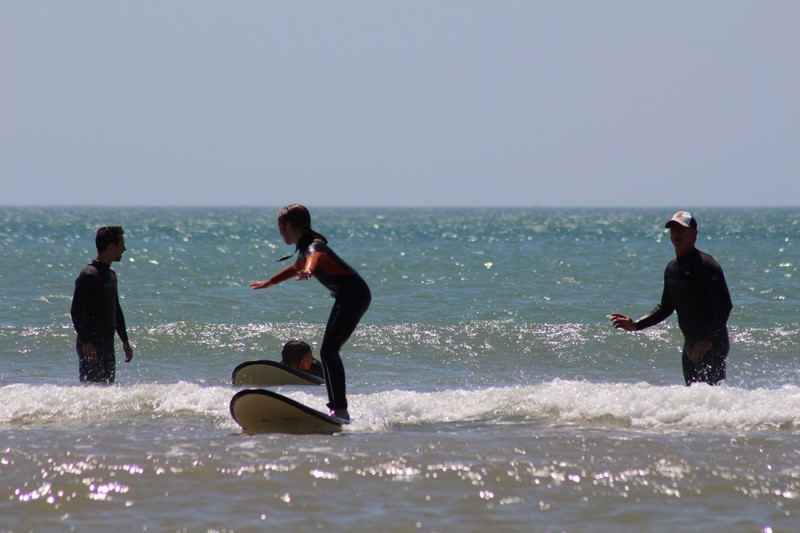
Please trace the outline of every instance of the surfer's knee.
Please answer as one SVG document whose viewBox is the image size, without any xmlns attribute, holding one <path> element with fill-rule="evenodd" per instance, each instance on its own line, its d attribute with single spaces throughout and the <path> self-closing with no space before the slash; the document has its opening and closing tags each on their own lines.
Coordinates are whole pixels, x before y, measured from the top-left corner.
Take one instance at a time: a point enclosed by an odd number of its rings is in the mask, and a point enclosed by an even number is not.
<svg viewBox="0 0 800 533">
<path fill-rule="evenodd" d="M 341 359 L 339 349 L 338 347 L 327 346 L 323 344 L 320 350 L 320 358 L 324 361 L 334 361 L 338 359 Z"/>
</svg>

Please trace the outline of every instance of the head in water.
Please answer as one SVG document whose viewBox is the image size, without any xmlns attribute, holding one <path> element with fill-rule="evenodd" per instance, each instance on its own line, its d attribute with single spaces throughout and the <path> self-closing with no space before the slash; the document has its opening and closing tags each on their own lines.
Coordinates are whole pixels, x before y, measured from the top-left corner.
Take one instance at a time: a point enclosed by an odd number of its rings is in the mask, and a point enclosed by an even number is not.
<svg viewBox="0 0 800 533">
<path fill-rule="evenodd" d="M 293 368 L 306 371 L 310 369 L 313 362 L 313 358 L 311 346 L 303 341 L 294 339 L 289 341 L 284 345 L 281 353 L 282 359 L 282 363 Z"/>
</svg>

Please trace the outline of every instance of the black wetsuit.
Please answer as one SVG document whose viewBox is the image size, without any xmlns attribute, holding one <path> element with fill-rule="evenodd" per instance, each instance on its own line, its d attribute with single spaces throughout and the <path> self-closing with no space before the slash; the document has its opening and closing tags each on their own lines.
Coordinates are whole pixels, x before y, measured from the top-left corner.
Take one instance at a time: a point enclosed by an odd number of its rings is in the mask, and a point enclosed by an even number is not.
<svg viewBox="0 0 800 533">
<path fill-rule="evenodd" d="M 324 370 L 321 362 L 315 359 L 314 359 L 311 366 L 306 372 L 317 377 L 324 379 Z"/>
<path fill-rule="evenodd" d="M 722 268 L 712 256 L 695 249 L 686 255 L 673 260 L 667 265 L 664 275 L 664 286 L 661 301 L 649 314 L 636 322 L 636 329 L 640 330 L 657 324 L 676 311 L 680 328 L 684 336 L 684 343 L 682 359 L 684 377 L 687 385 L 696 382 L 705 382 L 713 385 L 726 378 L 726 360 L 729 350 L 729 338 L 726 324 L 732 308 L 732 303 Z M 693 344 L 705 340 L 711 341 L 712 346 L 700 362 L 694 363 L 689 356 Z"/>
<path fill-rule="evenodd" d="M 339 350 L 352 334 L 371 303 L 371 293 L 366 283 L 356 271 L 333 252 L 325 241 L 306 234 L 297 245 L 299 256 L 294 266 L 299 269 L 311 267 L 314 277 L 328 289 L 335 301 L 326 326 L 320 353 L 329 400 L 328 407 L 334 410 L 347 409 L 345 373 Z"/>
<path fill-rule="evenodd" d="M 75 282 L 75 289 L 71 309 L 72 320 L 77 334 L 76 348 L 79 359 L 79 377 L 81 382 L 113 383 L 115 379 L 115 370 L 116 364 L 114 348 L 114 333 L 118 334 L 123 343 L 128 341 L 124 317 L 119 301 L 116 274 L 109 266 L 96 259 L 82 270 Z M 97 355 L 97 364 L 91 363 L 85 360 L 82 344 L 87 342 L 91 343 L 95 348 Z"/>
</svg>

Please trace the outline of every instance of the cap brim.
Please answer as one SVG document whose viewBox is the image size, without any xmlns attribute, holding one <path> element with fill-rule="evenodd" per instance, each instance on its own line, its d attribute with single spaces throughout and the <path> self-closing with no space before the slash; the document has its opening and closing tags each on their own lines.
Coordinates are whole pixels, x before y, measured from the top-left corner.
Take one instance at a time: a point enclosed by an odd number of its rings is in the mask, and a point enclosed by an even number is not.
<svg viewBox="0 0 800 533">
<path fill-rule="evenodd" d="M 691 227 L 691 224 L 684 223 L 683 221 L 676 219 L 671 219 L 665 224 L 665 228 L 669 228 L 671 224 L 675 224 L 679 225 L 683 227 Z"/>
</svg>

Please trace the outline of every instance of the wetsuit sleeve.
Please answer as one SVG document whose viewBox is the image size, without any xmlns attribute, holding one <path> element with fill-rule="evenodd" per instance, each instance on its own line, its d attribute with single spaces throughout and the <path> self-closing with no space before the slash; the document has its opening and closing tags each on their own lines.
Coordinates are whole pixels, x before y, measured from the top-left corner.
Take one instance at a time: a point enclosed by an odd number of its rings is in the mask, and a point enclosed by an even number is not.
<svg viewBox="0 0 800 533">
<path fill-rule="evenodd" d="M 713 338 L 723 331 L 726 327 L 727 321 L 732 310 L 732 302 L 722 269 L 718 264 L 714 263 L 709 265 L 709 273 L 708 290 L 713 303 L 714 313 L 711 322 L 709 326 L 709 330 L 705 338 L 709 340 Z"/>
<path fill-rule="evenodd" d="M 314 359 L 311 368 L 307 372 L 311 374 L 320 378 L 324 379 L 324 372 L 323 367 L 320 361 Z"/>
<path fill-rule="evenodd" d="M 90 276 L 82 272 L 75 281 L 75 289 L 71 306 L 71 318 L 79 340 L 82 342 L 88 342 L 90 337 L 89 334 L 89 326 L 87 318 L 88 299 L 90 290 Z"/>
<path fill-rule="evenodd" d="M 304 268 L 311 271 L 313 275 L 319 267 L 328 274 L 334 276 L 345 276 L 349 274 L 348 269 L 337 260 L 333 255 L 326 252 L 326 246 L 313 246 L 311 250 L 313 252 L 307 257 Z"/>
<path fill-rule="evenodd" d="M 302 266 L 302 261 L 298 260 L 291 266 L 276 274 L 270 278 L 270 284 L 277 284 L 292 278 Z"/>
<path fill-rule="evenodd" d="M 119 337 L 122 342 L 128 342 L 128 336 L 123 312 L 119 301 L 119 297 L 117 295 L 115 304 L 116 308 L 116 330 Z"/>
<path fill-rule="evenodd" d="M 635 323 L 637 331 L 648 328 L 661 322 L 671 315 L 674 311 L 674 304 L 667 290 L 666 281 L 666 270 L 665 272 L 665 282 L 660 303 L 655 306 L 651 312 L 638 320 Z"/>
<path fill-rule="evenodd" d="M 321 258 L 324 253 L 317 251 L 309 255 L 305 263 L 304 268 L 307 270 L 311 271 L 312 275 L 314 273 Z"/>
</svg>

